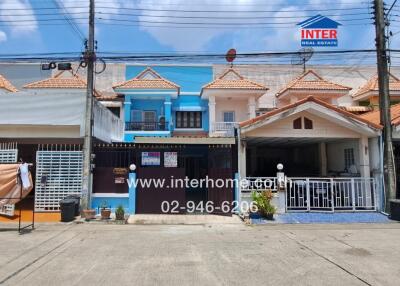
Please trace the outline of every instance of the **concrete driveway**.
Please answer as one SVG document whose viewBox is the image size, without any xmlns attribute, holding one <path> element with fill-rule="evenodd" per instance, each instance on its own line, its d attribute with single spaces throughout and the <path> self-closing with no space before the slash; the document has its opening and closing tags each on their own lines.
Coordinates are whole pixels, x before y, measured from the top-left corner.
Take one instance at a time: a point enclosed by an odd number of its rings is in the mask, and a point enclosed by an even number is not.
<svg viewBox="0 0 400 286">
<path fill-rule="evenodd" d="M 39 225 L 33 233 L 19 235 L 14 231 L 0 231 L 0 284 L 9 285 L 205 285 L 400 285 L 400 224 L 296 225 L 280 225 L 246 226 L 238 224 L 224 225 L 183 225 L 177 226 L 155 225 L 107 225 L 90 223 L 88 224 L 75 224 Z"/>
</svg>

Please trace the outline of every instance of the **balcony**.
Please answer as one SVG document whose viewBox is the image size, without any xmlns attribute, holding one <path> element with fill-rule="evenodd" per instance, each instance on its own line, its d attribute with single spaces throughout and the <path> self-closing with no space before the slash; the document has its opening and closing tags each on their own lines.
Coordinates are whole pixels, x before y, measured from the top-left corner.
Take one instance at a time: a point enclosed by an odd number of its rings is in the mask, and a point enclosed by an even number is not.
<svg viewBox="0 0 400 286">
<path fill-rule="evenodd" d="M 236 122 L 215 122 L 211 124 L 211 136 L 216 137 L 234 137 L 235 135 L 235 129 L 238 125 L 238 123 Z"/>
<path fill-rule="evenodd" d="M 148 122 L 125 122 L 125 131 L 169 131 L 168 124 L 168 122 L 163 122 L 159 121 L 155 122 L 150 122 L 146 121 Z"/>
</svg>

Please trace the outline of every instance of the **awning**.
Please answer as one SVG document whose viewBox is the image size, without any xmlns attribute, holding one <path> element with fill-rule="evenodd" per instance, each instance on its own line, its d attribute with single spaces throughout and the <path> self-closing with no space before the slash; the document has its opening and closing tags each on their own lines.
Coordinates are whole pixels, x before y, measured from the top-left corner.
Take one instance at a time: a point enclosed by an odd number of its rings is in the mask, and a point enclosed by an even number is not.
<svg viewBox="0 0 400 286">
<path fill-rule="evenodd" d="M 205 107 L 197 106 L 187 106 L 181 105 L 179 106 L 173 107 L 172 110 L 177 111 L 205 111 L 206 109 Z"/>
<path fill-rule="evenodd" d="M 235 138 L 224 137 L 189 137 L 184 136 L 180 137 L 135 137 L 135 143 L 158 144 L 226 144 L 231 145 L 235 144 Z"/>
</svg>

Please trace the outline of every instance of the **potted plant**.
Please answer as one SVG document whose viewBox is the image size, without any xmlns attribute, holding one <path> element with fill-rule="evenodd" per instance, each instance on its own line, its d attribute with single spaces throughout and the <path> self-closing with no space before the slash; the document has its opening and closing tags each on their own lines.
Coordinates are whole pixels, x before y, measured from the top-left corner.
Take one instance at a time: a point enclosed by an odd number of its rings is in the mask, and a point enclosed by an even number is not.
<svg viewBox="0 0 400 286">
<path fill-rule="evenodd" d="M 257 208 L 260 215 L 268 220 L 273 220 L 273 216 L 276 212 L 276 208 L 273 206 L 271 202 L 273 197 L 273 194 L 271 190 L 267 190 L 265 191 L 257 192 L 253 192 L 252 194 L 252 198 L 254 203 Z"/>
<path fill-rule="evenodd" d="M 95 219 L 96 213 L 97 212 L 93 209 L 83 209 L 82 211 L 82 215 L 85 220 L 88 220 Z"/>
<path fill-rule="evenodd" d="M 115 213 L 115 218 L 117 221 L 121 221 L 125 220 L 125 211 L 123 206 L 121 205 L 119 205 L 116 210 Z"/>
<path fill-rule="evenodd" d="M 110 219 L 111 211 L 111 210 L 112 209 L 108 208 L 107 201 L 104 201 L 101 205 L 101 219 L 104 220 Z"/>
</svg>

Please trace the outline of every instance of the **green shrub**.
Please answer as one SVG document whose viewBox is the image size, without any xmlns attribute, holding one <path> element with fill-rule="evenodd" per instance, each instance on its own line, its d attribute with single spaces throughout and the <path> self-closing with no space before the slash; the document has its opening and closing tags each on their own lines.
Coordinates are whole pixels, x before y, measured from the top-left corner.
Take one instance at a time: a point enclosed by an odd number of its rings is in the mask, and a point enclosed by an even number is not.
<svg viewBox="0 0 400 286">
<path fill-rule="evenodd" d="M 276 211 L 276 209 L 271 203 L 273 196 L 273 194 L 271 190 L 266 190 L 268 191 L 254 192 L 252 194 L 252 198 L 254 203 L 257 207 L 258 208 L 258 212 L 264 217 L 270 217 L 274 215 Z"/>
<path fill-rule="evenodd" d="M 123 206 L 121 205 L 119 205 L 116 210 L 115 212 L 116 220 L 124 220 L 125 211 Z"/>
</svg>

